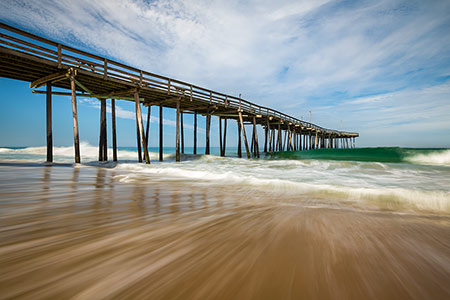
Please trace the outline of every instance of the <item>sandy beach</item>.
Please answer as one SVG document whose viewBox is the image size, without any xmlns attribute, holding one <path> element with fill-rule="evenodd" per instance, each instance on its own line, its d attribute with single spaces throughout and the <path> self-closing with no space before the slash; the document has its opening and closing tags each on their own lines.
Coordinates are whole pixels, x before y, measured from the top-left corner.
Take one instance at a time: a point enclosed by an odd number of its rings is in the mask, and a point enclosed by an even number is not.
<svg viewBox="0 0 450 300">
<path fill-rule="evenodd" d="M 273 194 L 250 189 L 190 185 L 188 181 L 164 182 L 155 176 L 143 182 L 122 182 L 124 174 L 111 168 L 63 165 L 47 166 L 40 164 L 3 163 L 0 167 L 0 299 L 143 299 L 363 299 L 446 299 L 450 294 L 450 217 L 444 214 L 401 213 L 379 209 L 364 209 L 350 205 L 327 205 L 298 198 L 282 203 L 272 200 Z"/>
</svg>

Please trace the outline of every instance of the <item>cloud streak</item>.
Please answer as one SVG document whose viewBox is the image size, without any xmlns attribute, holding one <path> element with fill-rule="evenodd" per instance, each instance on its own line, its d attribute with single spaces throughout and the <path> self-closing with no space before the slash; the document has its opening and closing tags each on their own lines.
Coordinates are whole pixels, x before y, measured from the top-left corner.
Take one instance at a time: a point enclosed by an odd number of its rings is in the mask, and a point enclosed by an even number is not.
<svg viewBox="0 0 450 300">
<path fill-rule="evenodd" d="M 353 125 L 349 130 L 364 130 L 368 124 L 379 124 L 381 120 L 393 128 L 406 128 L 401 124 L 395 125 L 407 110 L 414 116 L 424 109 L 423 103 L 410 99 L 418 99 L 441 107 L 440 112 L 427 107 L 427 115 L 421 123 L 448 125 L 445 120 L 449 111 L 442 99 L 450 99 L 448 89 L 439 98 L 434 92 L 427 96 L 426 89 L 443 88 L 450 77 L 450 1 L 369 0 L 363 1 L 275 1 L 161 0 L 155 1 L 125 0 L 33 1 L 3 0 L 0 4 L 0 19 L 36 33 L 113 58 L 134 66 L 234 95 L 241 93 L 246 99 L 290 113 L 297 117 L 306 116 L 309 110 L 313 110 L 316 122 L 325 127 L 336 127 L 336 120 L 343 118 L 342 109 L 347 109 L 343 123 Z M 372 137 L 380 132 L 366 131 Z M 360 118 L 361 111 L 367 112 L 364 119 Z"/>
</svg>

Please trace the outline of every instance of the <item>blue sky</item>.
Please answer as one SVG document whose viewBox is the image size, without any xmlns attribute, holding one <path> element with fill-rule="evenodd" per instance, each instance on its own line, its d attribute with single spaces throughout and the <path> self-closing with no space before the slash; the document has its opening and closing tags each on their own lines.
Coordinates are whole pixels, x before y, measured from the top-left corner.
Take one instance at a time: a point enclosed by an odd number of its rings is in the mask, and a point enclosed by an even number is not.
<svg viewBox="0 0 450 300">
<path fill-rule="evenodd" d="M 0 21 L 28 31 L 153 72 L 169 76 L 232 95 L 242 94 L 245 99 L 306 119 L 312 110 L 312 122 L 328 128 L 341 129 L 351 131 L 359 132 L 358 146 L 450 147 L 450 1 L 382 1 L 191 1 L 132 1 L 128 0 L 116 1 L 51 1 L 45 0 L 35 1 L 1 0 L 0 5 Z M 45 96 L 32 94 L 27 83 L 0 78 L 0 146 L 36 146 L 45 144 Z M 54 99 L 54 144 L 59 145 L 71 145 L 73 141 L 70 98 L 61 96 Z M 80 139 L 94 145 L 98 143 L 99 108 L 97 102 L 87 99 L 79 99 Z M 134 146 L 136 138 L 133 104 L 121 101 L 117 104 L 119 108 L 118 131 L 120 146 Z M 174 113 L 168 109 L 165 113 L 166 145 L 174 145 Z M 230 123 L 228 146 L 236 145 L 235 124 Z M 202 146 L 204 139 L 204 118 L 199 120 L 199 141 Z M 218 145 L 217 121 L 213 119 L 213 145 Z M 192 130 L 186 125 L 186 145 L 192 145 Z M 192 116 L 186 115 L 186 124 L 192 124 Z M 157 146 L 158 140 L 151 137 L 151 146 Z M 158 116 L 155 109 L 152 122 L 156 124 Z M 153 137 L 157 136 L 157 126 L 153 126 Z"/>
</svg>

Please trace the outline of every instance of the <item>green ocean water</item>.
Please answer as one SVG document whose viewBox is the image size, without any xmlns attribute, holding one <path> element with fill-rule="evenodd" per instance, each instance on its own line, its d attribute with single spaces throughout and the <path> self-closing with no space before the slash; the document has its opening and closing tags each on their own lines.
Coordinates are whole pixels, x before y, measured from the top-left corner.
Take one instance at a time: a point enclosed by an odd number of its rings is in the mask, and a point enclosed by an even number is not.
<svg viewBox="0 0 450 300">
<path fill-rule="evenodd" d="M 440 163 L 444 165 L 448 164 L 450 159 L 446 153 L 450 149 L 446 148 L 412 148 L 390 147 L 378 147 L 374 148 L 339 149 L 318 149 L 306 151 L 294 151 L 274 153 L 273 156 L 274 159 L 282 159 L 303 160 L 307 159 L 324 160 L 347 161 L 374 162 L 389 163 L 423 163 L 438 164 Z"/>
</svg>

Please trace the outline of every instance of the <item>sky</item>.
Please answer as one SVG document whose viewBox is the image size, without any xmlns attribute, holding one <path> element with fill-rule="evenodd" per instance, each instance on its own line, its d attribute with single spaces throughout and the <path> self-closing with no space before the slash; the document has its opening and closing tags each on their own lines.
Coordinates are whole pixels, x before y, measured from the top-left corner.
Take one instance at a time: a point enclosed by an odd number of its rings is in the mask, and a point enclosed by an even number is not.
<svg viewBox="0 0 450 300">
<path fill-rule="evenodd" d="M 152 72 L 232 95 L 242 94 L 244 99 L 308 120 L 310 110 L 312 122 L 323 127 L 360 133 L 356 146 L 450 147 L 450 1 L 428 0 L 331 1 L 323 0 L 288 1 L 254 1 L 176 0 L 164 1 L 98 0 L 59 1 L 41 0 L 32 1 L 2 0 L 0 4 L 0 21 L 33 33 Z M 0 146 L 37 146 L 45 144 L 45 96 L 32 94 L 28 83 L 0 78 Z M 73 134 L 70 97 L 54 96 L 54 145 L 73 145 Z M 98 144 L 99 106 L 96 100 L 80 98 L 78 103 L 81 140 L 93 145 Z M 136 146 L 136 133 L 133 103 L 118 101 L 118 140 L 119 146 Z M 174 146 L 174 112 L 170 109 L 164 109 L 165 145 Z M 155 107 L 151 114 L 150 146 L 158 146 L 157 125 L 159 116 Z M 192 115 L 185 115 L 186 146 L 192 146 Z M 230 121 L 227 145 L 236 146 L 236 124 Z M 218 119 L 212 118 L 212 146 L 218 146 Z M 199 145 L 204 145 L 205 119 L 199 117 Z M 111 134 L 109 122 L 109 143 Z"/>
</svg>

